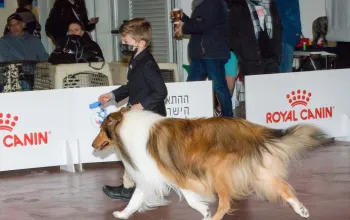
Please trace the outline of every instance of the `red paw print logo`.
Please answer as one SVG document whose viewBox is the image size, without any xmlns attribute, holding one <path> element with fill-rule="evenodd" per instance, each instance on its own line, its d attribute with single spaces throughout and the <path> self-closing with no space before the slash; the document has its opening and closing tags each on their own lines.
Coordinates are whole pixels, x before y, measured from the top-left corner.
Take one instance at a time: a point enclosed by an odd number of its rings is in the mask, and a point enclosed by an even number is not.
<svg viewBox="0 0 350 220">
<path fill-rule="evenodd" d="M 0 114 L 0 130 L 6 130 L 12 132 L 14 128 L 17 124 L 19 118 L 18 117 L 18 116 L 11 115 L 10 113 L 5 114 L 1 113 Z"/>
<path fill-rule="evenodd" d="M 312 93 L 305 90 L 295 90 L 297 91 L 292 91 L 291 93 L 286 95 L 286 97 L 291 106 L 294 107 L 298 105 L 300 105 L 307 106 L 309 102 L 312 95 Z"/>
</svg>

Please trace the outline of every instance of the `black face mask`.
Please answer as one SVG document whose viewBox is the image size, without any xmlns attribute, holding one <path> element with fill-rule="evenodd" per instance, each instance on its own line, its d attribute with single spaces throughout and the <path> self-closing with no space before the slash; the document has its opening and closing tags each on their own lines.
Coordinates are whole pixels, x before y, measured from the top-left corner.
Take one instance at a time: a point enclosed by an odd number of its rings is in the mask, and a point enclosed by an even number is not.
<svg viewBox="0 0 350 220">
<path fill-rule="evenodd" d="M 251 3 L 257 6 L 261 5 L 262 1 L 260 0 L 251 0 Z"/>
<path fill-rule="evenodd" d="M 67 36 L 69 40 L 74 42 L 75 43 L 83 40 L 82 36 L 78 35 L 67 35 Z"/>
<path fill-rule="evenodd" d="M 135 48 L 131 45 L 127 44 L 121 44 L 120 47 L 120 52 L 121 52 L 123 56 L 129 56 L 133 57 L 136 53 L 138 49 L 137 48 L 133 49 Z"/>
</svg>

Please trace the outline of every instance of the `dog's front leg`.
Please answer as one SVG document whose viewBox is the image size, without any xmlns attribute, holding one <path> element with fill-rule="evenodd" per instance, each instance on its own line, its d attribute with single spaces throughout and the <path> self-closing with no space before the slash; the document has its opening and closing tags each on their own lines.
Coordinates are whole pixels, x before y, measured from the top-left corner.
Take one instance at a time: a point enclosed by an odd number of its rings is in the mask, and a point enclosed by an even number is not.
<svg viewBox="0 0 350 220">
<path fill-rule="evenodd" d="M 127 206 L 123 211 L 117 211 L 113 212 L 114 217 L 121 219 L 127 219 L 137 211 L 141 206 L 144 201 L 144 192 L 143 192 L 138 188 L 136 187 L 134 194 L 133 193 L 132 197 Z"/>
</svg>

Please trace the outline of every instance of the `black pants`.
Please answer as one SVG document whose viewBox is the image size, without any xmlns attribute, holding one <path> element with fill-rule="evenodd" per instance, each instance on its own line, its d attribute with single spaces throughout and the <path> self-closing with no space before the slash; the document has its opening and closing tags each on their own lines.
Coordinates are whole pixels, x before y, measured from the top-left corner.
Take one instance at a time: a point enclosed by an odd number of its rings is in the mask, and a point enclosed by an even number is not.
<svg viewBox="0 0 350 220">
<path fill-rule="evenodd" d="M 274 59 L 270 58 L 272 59 L 266 59 L 261 61 L 251 62 L 244 62 L 240 63 L 241 73 L 242 71 L 243 75 L 254 75 L 269 74 L 280 73 L 280 66 L 278 61 L 276 60 L 278 59 Z"/>
</svg>

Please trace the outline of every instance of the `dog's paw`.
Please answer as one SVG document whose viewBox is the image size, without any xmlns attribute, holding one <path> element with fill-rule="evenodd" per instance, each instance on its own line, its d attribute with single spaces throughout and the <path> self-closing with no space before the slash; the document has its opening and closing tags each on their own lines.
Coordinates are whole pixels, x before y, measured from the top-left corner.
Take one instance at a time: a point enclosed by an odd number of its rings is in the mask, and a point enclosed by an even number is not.
<svg viewBox="0 0 350 220">
<path fill-rule="evenodd" d="M 211 216 L 211 212 L 208 210 L 206 214 L 204 215 L 203 220 L 212 220 Z"/>
<path fill-rule="evenodd" d="M 296 213 L 300 215 L 300 216 L 304 218 L 308 218 L 310 216 L 309 212 L 304 205 L 297 200 L 298 199 L 294 199 L 290 198 L 292 199 L 287 199 L 287 201 L 292 207 Z"/>
<path fill-rule="evenodd" d="M 114 211 L 116 212 L 113 212 L 113 216 L 116 218 L 121 219 L 128 219 L 129 217 L 129 215 L 127 213 L 118 211 Z"/>
<path fill-rule="evenodd" d="M 294 210 L 302 217 L 305 218 L 309 218 L 310 215 L 308 210 L 307 210 L 305 206 L 301 205 L 300 206 L 298 210 Z"/>
</svg>

